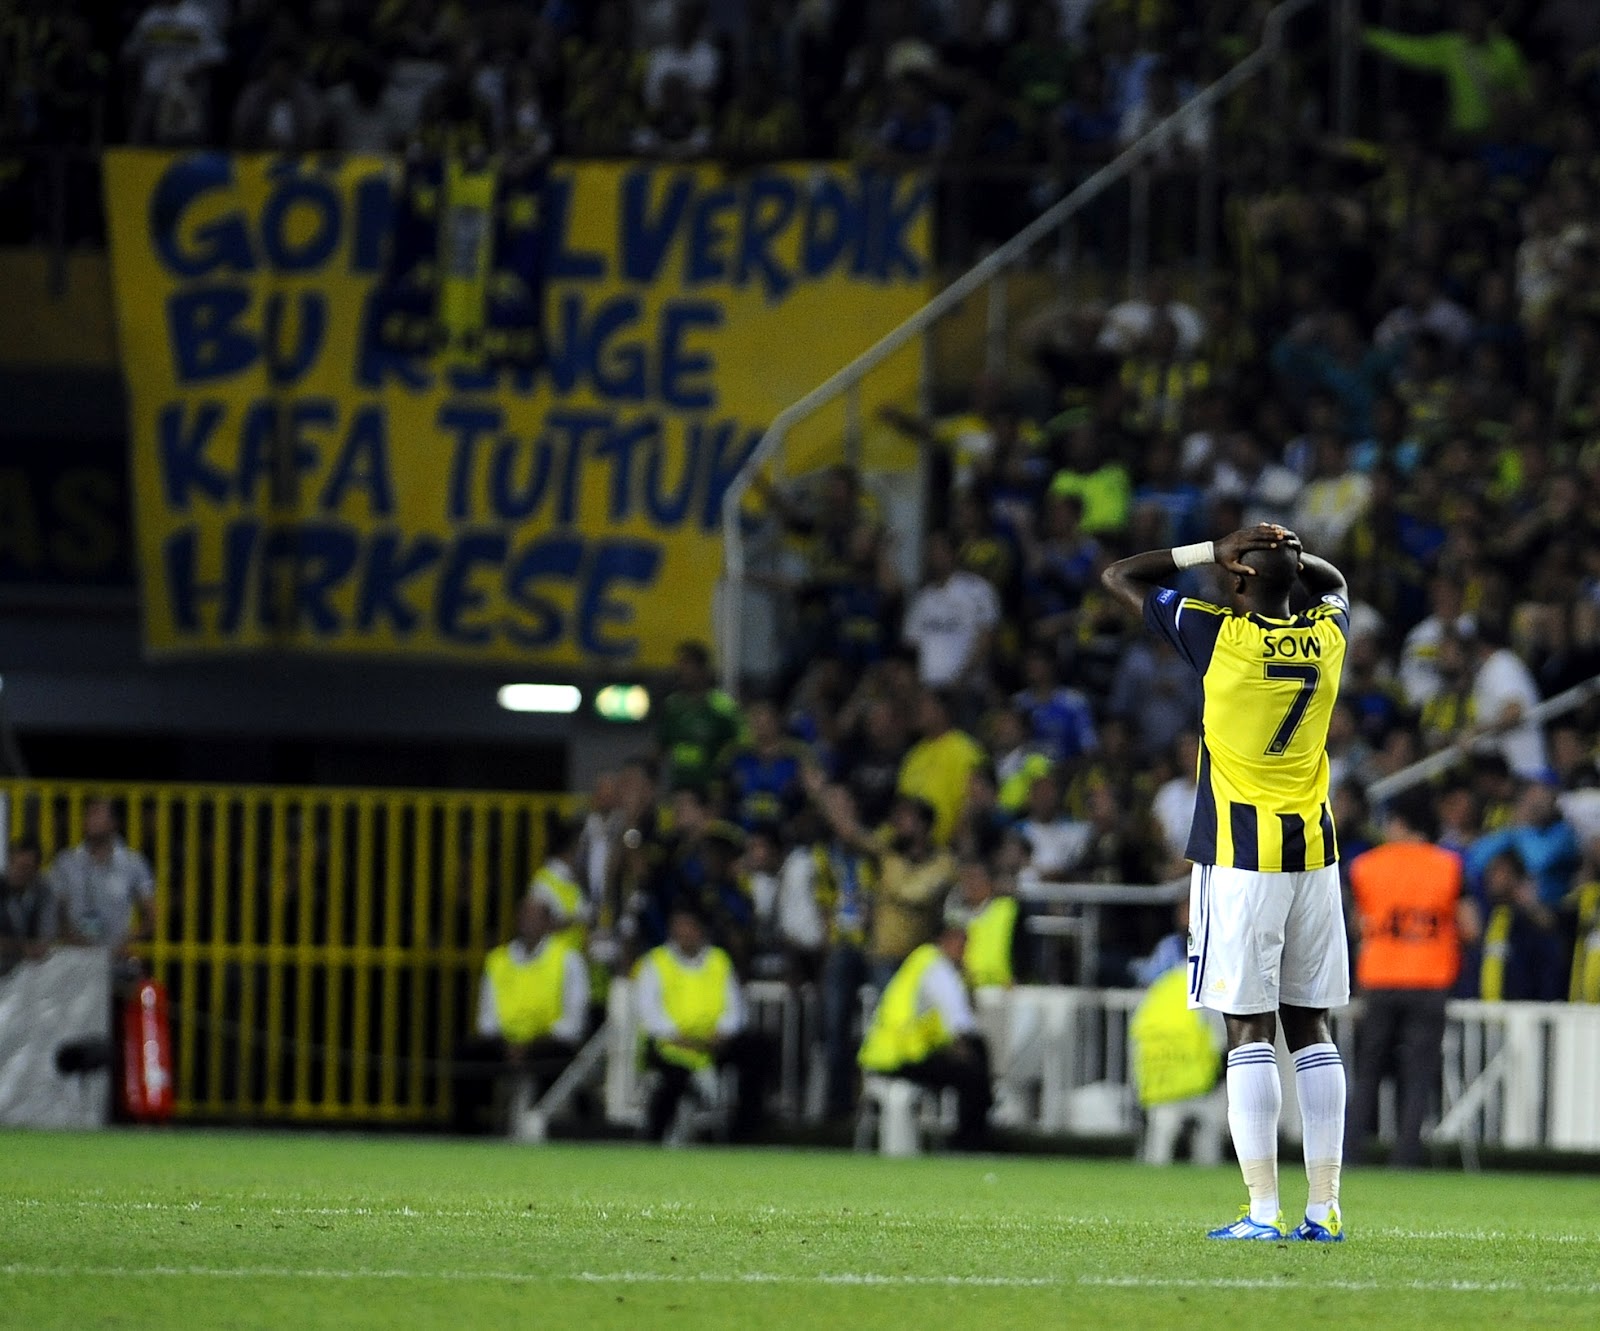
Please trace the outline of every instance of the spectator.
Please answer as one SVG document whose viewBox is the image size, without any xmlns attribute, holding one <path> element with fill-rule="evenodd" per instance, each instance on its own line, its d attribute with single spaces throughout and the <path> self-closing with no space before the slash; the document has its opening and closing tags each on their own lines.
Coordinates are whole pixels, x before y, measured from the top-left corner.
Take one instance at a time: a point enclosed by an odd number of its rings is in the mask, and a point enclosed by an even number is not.
<svg viewBox="0 0 1600 1331">
<path fill-rule="evenodd" d="M 642 156 L 681 160 L 700 158 L 710 151 L 713 142 L 709 109 L 684 77 L 673 75 L 663 80 L 655 103 L 646 110 L 644 123 L 634 132 L 632 143 L 633 151 Z"/>
<path fill-rule="evenodd" d="M 748 739 L 729 748 L 719 761 L 724 799 L 733 817 L 747 832 L 760 825 L 778 825 L 795 815 L 805 801 L 801 772 L 809 756 L 804 746 L 784 736 L 777 706 L 770 700 L 760 699 L 746 709 Z"/>
<path fill-rule="evenodd" d="M 1516 850 L 1507 848 L 1494 855 L 1483 869 L 1483 894 L 1487 907 L 1476 996 L 1489 1001 L 1556 1001 L 1564 995 L 1567 978 L 1555 914 L 1541 902 L 1535 884 L 1528 876 Z"/>
<path fill-rule="evenodd" d="M 1098 340 L 1099 349 L 1121 356 L 1131 355 L 1147 339 L 1160 318 L 1169 320 L 1177 336 L 1176 351 L 1179 356 L 1192 356 L 1197 353 L 1206 334 L 1206 323 L 1193 305 L 1177 299 L 1170 270 L 1160 267 L 1152 272 L 1148 281 L 1146 297 L 1134 296 L 1113 306 L 1107 311 Z"/>
<path fill-rule="evenodd" d="M 1316 436 L 1313 446 L 1315 461 L 1311 479 L 1299 495 L 1293 514 L 1293 527 L 1310 549 L 1340 551 L 1351 528 L 1363 515 L 1370 500 L 1371 482 L 1365 474 L 1348 466 L 1345 442 L 1335 433 L 1325 432 Z"/>
<path fill-rule="evenodd" d="M 1545 773 L 1539 778 L 1525 782 L 1517 802 L 1513 823 L 1484 835 L 1469 851 L 1466 861 L 1468 872 L 1476 880 L 1487 881 L 1488 865 L 1507 848 L 1516 851 L 1520 872 L 1535 884 L 1539 904 L 1550 910 L 1558 909 L 1571 888 L 1582 859 L 1582 850 L 1576 832 L 1560 813 L 1553 773 Z"/>
<path fill-rule="evenodd" d="M 325 113 L 315 88 L 298 73 L 295 54 L 281 48 L 269 56 L 263 76 L 245 88 L 235 108 L 232 131 L 233 147 L 247 151 L 306 152 L 320 144 Z"/>
<path fill-rule="evenodd" d="M 1398 677 L 1406 703 L 1413 708 L 1421 708 L 1441 692 L 1445 682 L 1439 663 L 1441 644 L 1448 635 L 1467 626 L 1460 624 L 1462 612 L 1462 589 L 1452 577 L 1438 576 L 1430 584 L 1431 613 L 1408 631 L 1404 640 Z"/>
<path fill-rule="evenodd" d="M 927 688 L 957 689 L 970 697 L 979 695 L 988 688 L 994 633 L 1000 619 L 1000 600 L 987 580 L 956 568 L 954 549 L 949 534 L 941 531 L 928 535 L 925 550 L 926 581 L 908 605 L 903 633 L 904 641 L 918 651 L 918 677 Z"/>
<path fill-rule="evenodd" d="M 1034 749 L 1043 753 L 1054 763 L 1072 761 L 1098 748 L 1093 711 L 1088 698 L 1082 692 L 1059 685 L 1053 654 L 1043 646 L 1033 645 L 1024 656 L 1025 688 L 1013 696 L 1012 705 L 1025 720 Z"/>
<path fill-rule="evenodd" d="M 1533 778 L 1543 773 L 1548 763 L 1543 733 L 1539 723 L 1526 717 L 1541 701 L 1530 668 L 1507 644 L 1503 630 L 1487 621 L 1479 624 L 1470 640 L 1475 668 L 1472 697 L 1475 735 L 1483 737 L 1483 746 L 1499 753 L 1518 777 Z"/>
<path fill-rule="evenodd" d="M 855 1069 L 860 991 L 868 979 L 867 933 L 870 909 L 869 886 L 872 861 L 830 827 L 795 845 L 784 865 L 782 890 L 796 921 L 808 914 L 800 939 L 822 955 L 818 977 L 825 1076 L 825 1115 L 832 1120 L 847 1118 L 855 1104 Z M 839 827 L 854 829 L 860 825 L 847 791 L 822 797 L 840 803 Z"/>
<path fill-rule="evenodd" d="M 590 992 L 588 970 L 581 953 L 560 937 L 545 896 L 532 891 L 519 906 L 516 937 L 490 952 L 486 959 L 479 994 L 474 1037 L 457 1051 L 453 1095 L 456 1131 L 479 1131 L 496 1083 L 513 1074 L 530 1078 L 536 1094 L 555 1080 L 571 1061 L 585 1036 Z"/>
<path fill-rule="evenodd" d="M 937 847 L 933 839 L 934 811 L 925 801 L 904 794 L 896 800 L 884 839 L 870 836 L 862 830 L 846 793 L 841 788 L 827 786 L 818 774 L 812 774 L 810 788 L 836 840 L 872 865 L 877 876 L 871 899 L 868 969 L 870 981 L 881 988 L 912 951 L 935 936 L 944 902 L 955 882 L 956 864 L 950 853 Z"/>
<path fill-rule="evenodd" d="M 1457 303 L 1440 294 L 1432 277 L 1424 271 L 1412 270 L 1401 281 L 1403 301 L 1378 324 L 1374 336 L 1375 343 L 1380 349 L 1402 344 L 1419 333 L 1428 332 L 1439 338 L 1450 348 L 1459 352 L 1474 334 L 1474 322 L 1470 313 Z"/>
<path fill-rule="evenodd" d="M 1290 469 L 1270 460 L 1260 439 L 1254 432 L 1243 430 L 1234 433 L 1226 441 L 1222 456 L 1214 471 L 1208 495 L 1212 503 L 1231 500 L 1242 506 L 1242 523 L 1249 525 L 1264 521 L 1283 521 L 1292 515 L 1301 490 L 1300 480 Z"/>
<path fill-rule="evenodd" d="M 116 951 L 149 937 L 154 927 L 154 881 L 149 862 L 121 839 L 111 801 L 95 797 L 84 804 L 84 841 L 58 855 L 48 870 L 48 882 L 58 910 L 56 933 L 66 943 L 106 946 Z"/>
<path fill-rule="evenodd" d="M 900 773 L 910 741 L 905 716 L 900 705 L 881 697 L 868 705 L 858 734 L 854 735 L 845 751 L 841 767 L 848 788 L 863 822 L 868 826 L 878 826 L 887 820 L 896 794 Z"/>
<path fill-rule="evenodd" d="M 948 108 L 933 98 L 927 80 L 918 74 L 906 74 L 895 80 L 890 89 L 890 98 L 885 114 L 870 130 L 869 158 L 878 164 L 894 167 L 906 167 L 937 162 L 948 154 L 953 143 L 954 121 Z"/>
<path fill-rule="evenodd" d="M 210 72 L 228 57 L 217 27 L 212 9 L 200 0 L 151 0 L 125 40 L 121 56 L 131 69 L 136 90 L 129 133 L 133 142 L 175 146 L 205 142 L 210 128 Z"/>
<path fill-rule="evenodd" d="M 635 973 L 636 995 L 645 1044 L 645 1063 L 658 1077 L 647 1108 L 647 1133 L 653 1141 L 665 1140 L 686 1094 L 698 1083 L 697 1095 L 714 1099 L 703 1080 L 712 1069 L 732 1067 L 737 1079 L 736 1105 L 730 1130 L 736 1139 L 748 1139 L 758 1128 L 764 1112 L 764 1090 L 770 1059 L 760 1034 L 748 1030 L 745 1001 L 728 952 L 711 944 L 706 919 L 692 904 L 680 903 L 670 915 L 668 941 L 643 956 Z"/>
<path fill-rule="evenodd" d="M 1103 442 L 1096 427 L 1089 422 L 1074 427 L 1068 437 L 1065 464 L 1052 479 L 1050 493 L 1052 497 L 1078 496 L 1083 502 L 1082 531 L 1091 536 L 1120 532 L 1127 526 L 1131 508 L 1132 485 L 1129 472 L 1112 448 Z"/>
<path fill-rule="evenodd" d="M 1082 860 L 1087 851 L 1091 833 L 1090 825 L 1068 818 L 1062 807 L 1062 795 L 1059 783 L 1051 773 L 1045 773 L 1036 777 L 1030 785 L 1025 815 L 1018 824 L 1018 830 L 1028 845 L 1030 853 L 1029 863 L 1038 874 L 1045 878 L 1058 878 L 1070 874 Z"/>
<path fill-rule="evenodd" d="M 1182 877 L 1198 782 L 1199 735 L 1195 730 L 1186 730 L 1179 735 L 1174 745 L 1173 761 L 1174 775 L 1159 787 L 1152 803 L 1152 817 L 1161 836 L 1165 853 L 1164 878 Z"/>
<path fill-rule="evenodd" d="M 326 97 L 326 134 L 329 146 L 341 152 L 360 153 L 379 153 L 393 150 L 406 139 L 413 125 L 385 95 L 386 77 L 383 65 L 372 55 L 364 53 L 348 63 L 345 79 L 328 90 Z"/>
<path fill-rule="evenodd" d="M 657 748 L 667 769 L 667 792 L 688 788 L 704 791 L 709 788 L 719 756 L 742 735 L 742 721 L 736 702 L 724 692 L 713 687 L 710 650 L 700 642 L 684 642 L 675 650 L 676 689 L 662 700 L 656 727 Z"/>
<path fill-rule="evenodd" d="M 1450 106 L 1447 126 L 1450 134 L 1463 138 L 1482 137 L 1531 98 L 1532 87 L 1522 53 L 1514 40 L 1491 29 L 1489 7 L 1481 0 L 1466 0 L 1461 9 L 1461 29 L 1415 37 L 1379 28 L 1366 28 L 1365 42 L 1381 54 L 1400 63 L 1440 73 L 1447 82 Z"/>
<path fill-rule="evenodd" d="M 919 698 L 917 717 L 918 739 L 906 753 L 897 784 L 897 793 L 925 802 L 934 813 L 933 842 L 940 847 L 949 845 L 961 816 L 970 774 L 984 762 L 984 752 L 975 739 L 953 726 L 953 705 L 949 695 L 932 688 L 924 688 Z"/>
<path fill-rule="evenodd" d="M 658 112 L 667 108 L 672 97 L 668 87 L 675 82 L 681 90 L 678 96 L 693 104 L 706 105 L 716 99 L 722 81 L 722 55 L 710 36 L 704 4 L 696 0 L 678 0 L 673 13 L 671 34 L 667 41 L 651 50 L 646 58 L 643 76 L 644 101 L 647 111 Z"/>
<path fill-rule="evenodd" d="M 24 836 L 12 840 L 0 884 L 0 974 L 9 972 L 18 961 L 40 959 L 55 937 L 56 913 L 48 883 L 41 874 L 42 852 L 36 839 Z"/>
<path fill-rule="evenodd" d="M 1110 713 L 1126 720 L 1135 732 L 1137 749 L 1151 761 L 1168 752 L 1181 733 L 1198 725 L 1201 706 L 1201 682 L 1164 639 L 1157 640 L 1151 635 L 1139 635 L 1129 642 L 1117 670 L 1109 705 Z"/>
<path fill-rule="evenodd" d="M 1081 530 L 1085 499 L 1079 494 L 1048 495 L 1044 504 L 1045 519 L 1042 539 L 1024 538 L 1023 602 L 1026 622 L 1034 645 L 1050 644 L 1046 655 L 1053 655 L 1055 642 L 1070 634 L 1086 593 L 1094 586 L 1102 557 L 1100 544 Z"/>
</svg>

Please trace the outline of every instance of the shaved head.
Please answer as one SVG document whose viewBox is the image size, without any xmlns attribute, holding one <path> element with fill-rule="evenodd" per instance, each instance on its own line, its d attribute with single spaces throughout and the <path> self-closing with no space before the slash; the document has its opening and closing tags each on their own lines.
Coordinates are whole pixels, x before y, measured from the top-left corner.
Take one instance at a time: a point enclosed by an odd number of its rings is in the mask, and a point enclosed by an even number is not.
<svg viewBox="0 0 1600 1331">
<path fill-rule="evenodd" d="M 1252 550 L 1242 556 L 1243 562 L 1258 572 L 1255 577 L 1240 579 L 1244 596 L 1256 607 L 1277 606 L 1287 598 L 1298 579 L 1299 561 L 1297 553 L 1287 544 L 1280 544 L 1277 548 Z"/>
</svg>

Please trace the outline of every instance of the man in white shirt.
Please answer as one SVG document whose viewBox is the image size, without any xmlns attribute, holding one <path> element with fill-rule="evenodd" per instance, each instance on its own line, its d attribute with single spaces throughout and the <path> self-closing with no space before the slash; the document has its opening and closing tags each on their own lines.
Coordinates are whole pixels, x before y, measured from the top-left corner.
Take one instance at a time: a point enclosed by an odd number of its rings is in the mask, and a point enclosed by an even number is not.
<svg viewBox="0 0 1600 1331">
<path fill-rule="evenodd" d="M 462 1132 L 483 1130 L 482 1115 L 492 1100 L 496 1086 L 507 1076 L 530 1076 L 535 1096 L 565 1069 L 583 1041 L 587 1026 L 590 991 L 588 969 L 581 953 L 556 933 L 556 921 L 544 897 L 530 892 L 519 905 L 517 936 L 487 955 L 479 992 L 474 1037 L 458 1048 L 453 1077 L 455 1127 Z"/>
<path fill-rule="evenodd" d="M 1455 578 L 1441 576 L 1434 579 L 1430 587 L 1431 614 L 1408 631 L 1402 648 L 1399 670 L 1399 679 L 1407 705 L 1418 710 L 1438 695 L 1445 684 L 1439 665 L 1440 648 L 1449 632 L 1466 633 L 1471 621 L 1462 622 L 1462 588 Z"/>
<path fill-rule="evenodd" d="M 1480 745 L 1499 751 L 1514 774 L 1525 779 L 1539 777 L 1549 765 L 1544 736 L 1538 721 L 1524 719 L 1542 700 L 1530 668 L 1506 643 L 1499 629 L 1489 625 L 1478 625 L 1474 646 L 1478 666 L 1473 685 L 1474 734 L 1482 737 Z"/>
<path fill-rule="evenodd" d="M 1058 877 L 1069 872 L 1083 857 L 1089 846 L 1092 828 L 1086 823 L 1069 819 L 1064 812 L 1060 784 L 1053 775 L 1047 773 L 1037 777 L 1029 788 L 1026 816 L 1018 827 L 1030 847 L 1030 863 L 1043 878 Z"/>
<path fill-rule="evenodd" d="M 1000 619 L 1000 602 L 994 587 L 984 578 L 956 567 L 954 550 L 948 533 L 934 532 L 928 536 L 925 556 L 927 581 L 911 600 L 904 623 L 903 639 L 917 650 L 919 679 L 928 687 L 978 690 L 986 680 L 994 631 Z"/>
<path fill-rule="evenodd" d="M 1175 298 L 1171 274 L 1164 270 L 1151 272 L 1148 282 L 1148 298 L 1132 297 L 1113 306 L 1107 312 L 1097 343 L 1100 350 L 1124 356 L 1133 354 L 1145 341 L 1158 318 L 1163 317 L 1171 321 L 1177 333 L 1177 353 L 1183 356 L 1191 355 L 1197 350 L 1205 332 L 1205 321 L 1194 307 Z"/>
<path fill-rule="evenodd" d="M 727 951 L 710 944 L 706 916 L 689 898 L 679 898 L 668 921 L 668 941 L 645 954 L 635 972 L 635 998 L 641 1028 L 646 1037 L 645 1064 L 659 1075 L 646 1114 L 650 1139 L 665 1140 L 684 1097 L 693 1087 L 702 1098 L 715 1098 L 717 1069 L 733 1067 L 737 1078 L 737 1101 L 730 1131 L 735 1138 L 749 1138 L 761 1122 L 771 1052 L 763 1035 L 748 1029 L 744 994 Z"/>
<path fill-rule="evenodd" d="M 110 800 L 92 799 L 84 808 L 84 841 L 56 857 L 47 875 L 57 912 L 55 935 L 70 943 L 105 946 L 115 950 L 151 936 L 154 923 L 154 878 L 148 861 L 121 839 Z"/>
<path fill-rule="evenodd" d="M 948 913 L 940 939 L 913 950 L 882 992 L 857 1058 L 866 1074 L 903 1078 L 934 1089 L 954 1088 L 958 1097 L 958 1128 L 950 1143 L 956 1150 L 978 1149 L 983 1143 L 992 1096 L 988 1049 L 978 1029 L 962 971 L 966 942 L 966 922 L 959 912 Z"/>
<path fill-rule="evenodd" d="M 182 143 L 204 139 L 209 122 L 209 71 L 228 57 L 212 11 L 198 0 L 154 0 L 137 20 L 123 46 L 122 57 L 132 67 L 139 90 L 130 131 L 134 142 Z"/>
<path fill-rule="evenodd" d="M 1192 731 L 1185 731 L 1179 735 L 1174 748 L 1176 774 L 1158 788 L 1152 802 L 1152 815 L 1162 835 L 1166 866 L 1172 871 L 1170 876 L 1180 876 L 1185 870 L 1186 848 L 1192 822 L 1197 786 L 1198 756 L 1198 735 Z"/>
</svg>

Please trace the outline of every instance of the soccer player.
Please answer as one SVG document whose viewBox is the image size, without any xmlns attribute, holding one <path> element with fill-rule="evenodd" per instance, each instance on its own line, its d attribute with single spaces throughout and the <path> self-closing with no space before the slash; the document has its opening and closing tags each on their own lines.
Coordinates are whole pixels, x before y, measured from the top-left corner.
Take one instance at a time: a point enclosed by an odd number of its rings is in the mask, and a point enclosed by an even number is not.
<svg viewBox="0 0 1600 1331">
<path fill-rule="evenodd" d="M 1185 854 L 1192 862 L 1188 948 L 1188 1003 L 1222 1012 L 1228 1032 L 1227 1086 L 1230 1130 L 1251 1200 L 1237 1222 L 1210 1232 L 1214 1239 L 1342 1241 L 1338 1200 L 1346 1093 L 1345 1072 L 1328 1027 L 1328 1010 L 1349 1002 L 1349 973 L 1325 742 L 1348 642 L 1346 580 L 1330 563 L 1304 552 L 1295 534 L 1264 523 L 1216 541 L 1139 554 L 1112 564 L 1102 575 L 1106 589 L 1172 645 L 1203 682 L 1203 712 L 1194 818 Z M 1280 1017 L 1296 1070 L 1309 1189 L 1305 1221 L 1286 1235 L 1279 1204 L 1277 1145 L 1282 1092 L 1273 1044 Z M 1225 609 L 1160 586 L 1180 570 L 1215 562 L 1233 575 L 1234 607 Z M 1289 600 L 1298 580 L 1314 599 L 1308 612 L 1292 614 Z"/>
</svg>

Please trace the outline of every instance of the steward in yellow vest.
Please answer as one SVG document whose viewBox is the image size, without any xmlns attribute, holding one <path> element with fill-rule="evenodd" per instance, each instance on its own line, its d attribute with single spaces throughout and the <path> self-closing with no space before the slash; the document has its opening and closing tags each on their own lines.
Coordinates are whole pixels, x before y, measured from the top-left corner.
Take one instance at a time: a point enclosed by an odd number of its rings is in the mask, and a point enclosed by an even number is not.
<svg viewBox="0 0 1600 1331">
<path fill-rule="evenodd" d="M 1154 981 L 1136 1009 L 1128 1031 L 1133 1048 L 1133 1077 L 1141 1104 L 1147 1108 L 1204 1096 L 1215 1087 L 1220 1069 L 1220 1058 L 1214 1034 L 1203 1013 L 1188 1007 L 1185 969 L 1181 966 L 1170 969 Z"/>
<path fill-rule="evenodd" d="M 906 1079 L 934 1089 L 955 1088 L 959 1100 L 958 1127 L 951 1144 L 957 1149 L 975 1149 L 983 1143 L 992 1096 L 987 1048 L 977 1027 L 960 969 L 967 941 L 966 927 L 956 918 L 950 918 L 937 942 L 920 945 L 908 956 L 883 990 L 857 1058 L 865 1073 Z"/>
<path fill-rule="evenodd" d="M 578 880 L 575 866 L 581 829 L 577 823 L 562 823 L 550 846 L 550 856 L 535 876 L 529 888 L 529 894 L 543 899 L 549 907 L 561 940 L 583 954 L 586 948 L 590 910 L 587 897 Z"/>
<path fill-rule="evenodd" d="M 1013 897 L 997 895 L 987 865 L 980 859 L 971 859 L 962 864 L 958 880 L 963 905 L 968 913 L 963 968 L 967 983 L 974 990 L 985 987 L 1009 987 L 1015 982 L 1013 960 L 1018 904 Z"/>
<path fill-rule="evenodd" d="M 668 922 L 668 941 L 644 954 L 634 972 L 639 1020 L 645 1039 L 645 1063 L 660 1075 L 649 1105 L 648 1126 L 652 1139 L 663 1140 L 697 1075 L 732 1066 L 738 1077 L 738 1100 L 732 1127 L 735 1136 L 750 1136 L 761 1121 L 766 1074 L 771 1062 L 767 1041 L 758 1033 L 747 1031 L 744 998 L 728 953 L 710 944 L 706 916 L 698 904 L 686 898 L 674 906 Z"/>
<path fill-rule="evenodd" d="M 482 1130 L 482 1114 L 493 1100 L 496 1083 L 509 1074 L 531 1074 L 536 1091 L 552 1082 L 569 1063 L 585 1036 L 589 998 L 588 969 L 580 955 L 556 934 L 550 910 L 542 898 L 529 895 L 519 907 L 517 936 L 487 955 L 480 987 L 475 1034 L 458 1049 L 453 1078 L 456 1127 L 464 1132 Z"/>
</svg>

